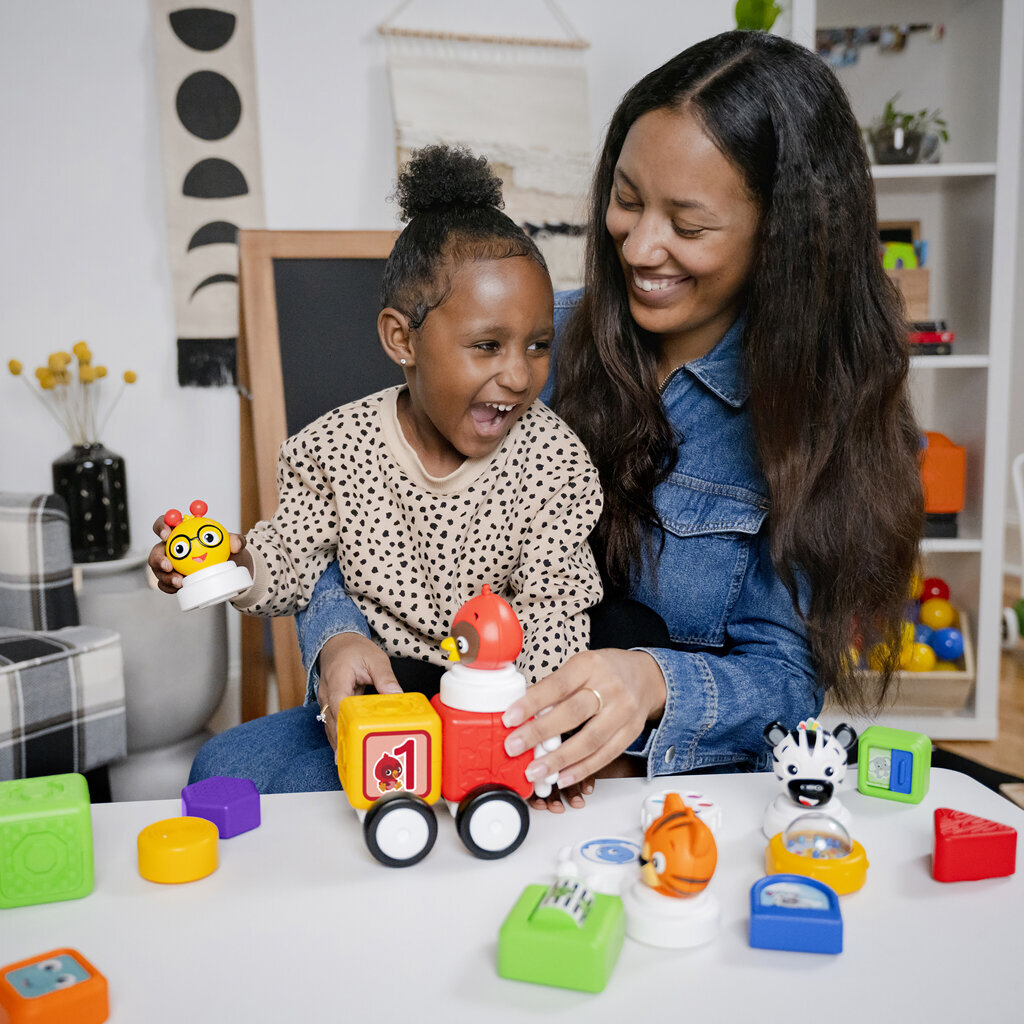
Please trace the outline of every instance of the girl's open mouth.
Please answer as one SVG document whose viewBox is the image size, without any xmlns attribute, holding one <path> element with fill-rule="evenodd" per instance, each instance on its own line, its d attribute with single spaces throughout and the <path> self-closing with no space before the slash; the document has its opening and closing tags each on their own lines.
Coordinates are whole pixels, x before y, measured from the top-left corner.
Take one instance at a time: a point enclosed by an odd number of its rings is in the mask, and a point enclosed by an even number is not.
<svg viewBox="0 0 1024 1024">
<path fill-rule="evenodd" d="M 474 404 L 469 408 L 475 425 L 480 434 L 487 437 L 499 436 L 508 429 L 512 421 L 517 404 L 487 402 Z"/>
</svg>

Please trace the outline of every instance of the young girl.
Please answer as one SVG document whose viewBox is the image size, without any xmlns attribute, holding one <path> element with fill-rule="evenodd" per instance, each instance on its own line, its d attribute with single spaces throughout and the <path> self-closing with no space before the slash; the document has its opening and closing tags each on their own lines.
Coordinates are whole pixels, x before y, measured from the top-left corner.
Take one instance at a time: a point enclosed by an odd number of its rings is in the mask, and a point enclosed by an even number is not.
<svg viewBox="0 0 1024 1024">
<path fill-rule="evenodd" d="M 579 434 L 600 472 L 606 500 L 594 545 L 608 592 L 625 594 L 657 611 L 669 629 L 666 641 L 578 653 L 505 711 L 510 756 L 559 733 L 575 733 L 531 768 L 537 778 L 558 772 L 560 786 L 576 786 L 625 750 L 651 775 L 769 764 L 763 729 L 773 719 L 794 723 L 819 713 L 826 689 L 849 708 L 872 702 L 849 654 L 853 641 L 887 640 L 892 654 L 881 681 L 891 680 L 922 521 L 917 432 L 906 388 L 909 360 L 899 296 L 880 265 L 872 178 L 857 124 L 842 88 L 824 62 L 803 46 L 762 32 L 731 32 L 699 42 L 646 76 L 626 94 L 612 118 L 593 181 L 584 292 L 556 297 L 555 408 Z M 299 638 L 308 659 L 344 616 L 344 592 L 326 575 Z M 334 678 L 333 649 L 319 650 L 323 678 Z M 282 722 L 275 735 L 283 747 L 291 742 Z"/>
<path fill-rule="evenodd" d="M 253 572 L 254 585 L 232 603 L 241 610 L 258 615 L 291 615 L 308 605 L 314 585 L 328 565 L 336 561 L 349 594 L 406 688 L 435 689 L 445 660 L 439 646 L 460 606 L 487 584 L 511 603 L 524 629 L 524 648 L 518 664 L 530 683 L 588 646 L 588 609 L 601 599 L 601 583 L 587 540 L 601 512 L 601 494 L 596 472 L 578 439 L 537 398 L 547 378 L 553 330 L 553 290 L 543 258 L 527 235 L 502 212 L 501 186 L 482 158 L 441 146 L 421 150 L 398 179 L 398 198 L 406 225 L 386 263 L 377 333 L 387 354 L 404 369 L 406 383 L 329 412 L 283 444 L 278 471 L 279 507 L 271 520 L 256 523 L 233 558 Z M 177 582 L 158 544 L 149 560 L 165 589 L 174 589 Z M 320 698 L 321 716 L 332 739 L 338 693 Z M 354 645 L 352 689 L 367 652 Z"/>
</svg>

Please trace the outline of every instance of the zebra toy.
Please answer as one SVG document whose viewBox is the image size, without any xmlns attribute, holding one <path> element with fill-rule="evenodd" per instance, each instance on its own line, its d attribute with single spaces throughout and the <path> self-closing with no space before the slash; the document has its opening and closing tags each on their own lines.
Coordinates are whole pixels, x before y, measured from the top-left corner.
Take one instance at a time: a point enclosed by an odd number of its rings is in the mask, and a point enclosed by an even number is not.
<svg viewBox="0 0 1024 1024">
<path fill-rule="evenodd" d="M 763 832 L 769 838 L 782 831 L 798 816 L 814 811 L 829 815 L 848 828 L 851 815 L 835 794 L 846 773 L 848 755 L 856 743 L 857 732 L 847 724 L 841 724 L 832 732 L 827 731 L 813 718 L 799 723 L 796 729 L 788 730 L 776 720 L 764 729 L 765 740 L 772 748 L 775 775 L 783 785 L 783 790 L 768 807 L 763 824 Z"/>
</svg>

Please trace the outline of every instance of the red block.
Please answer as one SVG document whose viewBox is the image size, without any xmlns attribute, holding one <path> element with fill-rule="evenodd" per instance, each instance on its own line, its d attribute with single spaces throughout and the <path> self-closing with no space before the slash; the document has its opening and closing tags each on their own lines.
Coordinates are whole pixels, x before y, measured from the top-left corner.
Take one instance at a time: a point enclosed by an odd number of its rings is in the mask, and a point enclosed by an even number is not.
<svg viewBox="0 0 1024 1024">
<path fill-rule="evenodd" d="M 933 877 L 939 881 L 948 882 L 1008 876 L 1015 872 L 1017 833 L 1013 827 L 948 808 L 937 808 L 934 813 L 934 828 L 935 836 L 932 866 Z"/>
<path fill-rule="evenodd" d="M 512 730 L 502 725 L 502 713 L 481 713 L 455 709 L 442 703 L 438 694 L 430 700 L 442 721 L 442 795 L 444 799 L 458 802 L 478 786 L 489 783 L 503 784 L 516 792 L 525 799 L 533 794 L 533 785 L 525 776 L 525 769 L 534 759 L 533 749 L 528 750 L 512 760 L 504 751 L 504 740 Z"/>
</svg>

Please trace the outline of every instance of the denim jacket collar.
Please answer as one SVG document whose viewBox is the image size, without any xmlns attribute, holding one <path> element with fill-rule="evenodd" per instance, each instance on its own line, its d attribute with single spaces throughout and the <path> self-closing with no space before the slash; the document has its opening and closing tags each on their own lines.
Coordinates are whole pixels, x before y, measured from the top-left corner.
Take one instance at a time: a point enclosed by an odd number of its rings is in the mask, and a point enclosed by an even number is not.
<svg viewBox="0 0 1024 1024">
<path fill-rule="evenodd" d="M 749 396 L 751 390 L 745 371 L 742 349 L 742 342 L 745 325 L 745 315 L 741 314 L 713 349 L 704 356 L 685 364 L 684 368 L 724 401 L 735 408 L 741 407 Z"/>
</svg>

